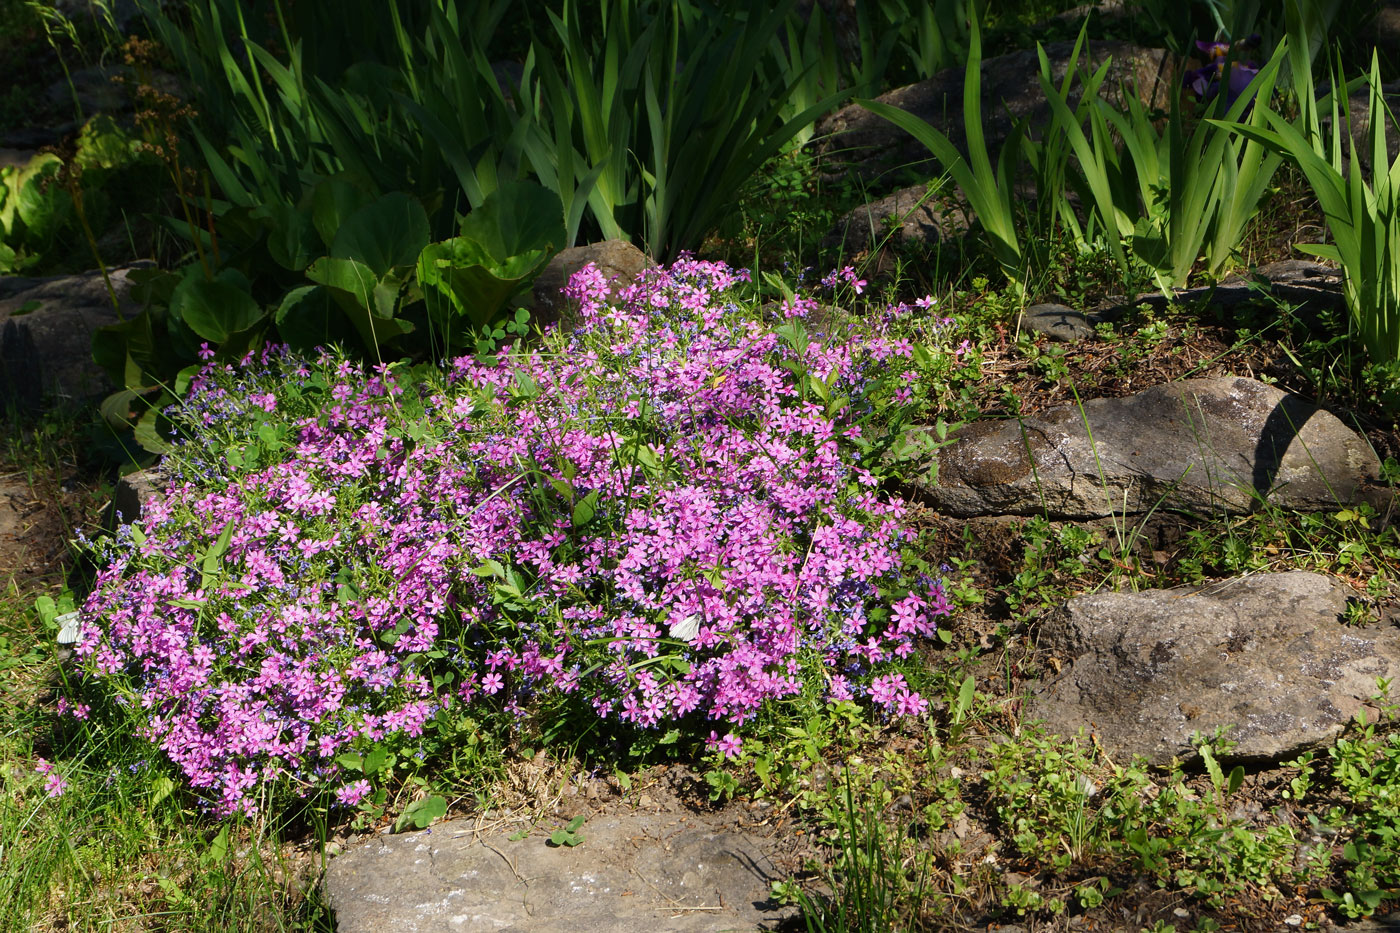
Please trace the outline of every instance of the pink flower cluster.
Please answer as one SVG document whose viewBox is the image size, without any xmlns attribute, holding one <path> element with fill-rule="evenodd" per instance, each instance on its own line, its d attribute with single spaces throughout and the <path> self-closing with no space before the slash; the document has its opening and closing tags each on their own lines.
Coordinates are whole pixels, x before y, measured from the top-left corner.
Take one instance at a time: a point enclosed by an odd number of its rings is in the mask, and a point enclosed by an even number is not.
<svg viewBox="0 0 1400 933">
<path fill-rule="evenodd" d="M 308 362 L 270 352 L 239 370 L 209 364 L 177 418 L 189 427 L 166 498 L 101 548 L 106 565 L 84 607 L 79 651 L 91 676 L 143 712 L 146 733 L 220 813 L 252 812 L 266 782 L 287 781 L 301 793 L 336 789 L 347 805 L 369 793 L 367 783 L 349 783 L 335 756 L 380 740 L 411 739 L 453 703 L 484 702 L 514 710 L 545 690 L 579 695 L 600 715 L 646 728 L 688 723 L 696 735 L 742 725 L 766 703 L 817 685 L 833 698 L 867 696 L 893 714 L 921 714 L 927 705 L 898 675 L 877 676 L 880 664 L 909 655 L 949 609 L 940 582 L 905 572 L 904 504 L 883 494 L 851 444 L 872 382 L 902 350 L 885 340 L 809 342 L 795 320 L 773 328 L 739 311 L 730 294 L 740 275 L 720 265 L 686 260 L 646 274 L 610 303 L 604 278 L 591 266 L 576 274 L 568 291 L 582 311 L 582 327 L 537 349 L 455 360 L 444 377 L 418 385 L 387 365 L 368 375 L 335 356 Z M 740 747 L 732 732 L 716 740 L 727 755 Z M 277 424 L 290 426 L 277 454 Z M 235 464 L 223 451 L 245 445 Z"/>
</svg>

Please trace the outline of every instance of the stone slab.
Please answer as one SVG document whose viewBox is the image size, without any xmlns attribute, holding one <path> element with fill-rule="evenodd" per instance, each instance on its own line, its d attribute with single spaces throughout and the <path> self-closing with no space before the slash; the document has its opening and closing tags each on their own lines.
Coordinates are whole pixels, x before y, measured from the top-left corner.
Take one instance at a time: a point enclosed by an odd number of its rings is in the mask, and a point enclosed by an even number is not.
<svg viewBox="0 0 1400 933">
<path fill-rule="evenodd" d="M 769 901 L 771 883 L 781 878 L 758 840 L 739 833 L 709 831 L 702 822 L 676 814 L 622 813 L 590 818 L 579 831 L 585 840 L 575 847 L 551 846 L 540 831 L 514 842 L 506 834 L 478 835 L 469 821 L 446 821 L 421 832 L 380 836 L 331 860 L 323 886 L 340 933 L 378 933 L 389 930 L 411 933 L 470 933 L 474 931 L 649 933 L 660 930 L 697 933 L 772 929 L 792 913 Z"/>
<path fill-rule="evenodd" d="M 1049 731 L 1072 736 L 1082 727 L 1091 731 L 1114 757 L 1140 755 L 1157 765 L 1197 757 L 1193 736 L 1209 737 L 1221 727 L 1236 745 L 1230 756 L 1245 760 L 1284 761 L 1333 742 L 1362 709 L 1373 722 L 1379 712 L 1369 706 L 1379 679 L 1400 675 L 1400 628 L 1386 622 L 1354 627 L 1343 623 L 1349 590 L 1324 575 L 1293 571 L 1236 578 L 1210 585 L 1130 593 L 1100 593 L 1073 598 L 1043 625 L 1036 647 L 1043 667 L 1060 673 L 1036 689 L 1027 709 L 1027 718 L 1044 720 Z"/>
<path fill-rule="evenodd" d="M 909 467 L 905 474 L 913 491 L 937 510 L 955 516 L 1043 514 L 1055 518 L 1089 519 L 1170 509 L 1205 515 L 1250 513 L 1267 505 L 1304 511 L 1333 509 L 1364 500 L 1383 510 L 1394 497 L 1394 490 L 1378 484 L 1379 460 L 1364 439 L 1331 414 L 1304 399 L 1244 377 L 1221 377 L 1162 384 L 1125 398 L 1088 400 L 1081 406 L 1056 407 L 1034 417 L 973 423 L 957 433 L 951 444 Z"/>
</svg>

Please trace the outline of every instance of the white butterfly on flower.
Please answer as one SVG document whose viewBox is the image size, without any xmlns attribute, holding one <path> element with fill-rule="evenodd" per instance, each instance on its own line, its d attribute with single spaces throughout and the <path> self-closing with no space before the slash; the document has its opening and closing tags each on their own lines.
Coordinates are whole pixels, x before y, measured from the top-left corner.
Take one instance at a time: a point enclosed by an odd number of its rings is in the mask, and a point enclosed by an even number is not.
<svg viewBox="0 0 1400 933">
<path fill-rule="evenodd" d="M 680 621 L 669 625 L 669 637 L 691 643 L 697 636 L 701 618 L 698 614 L 691 614 Z"/>
<path fill-rule="evenodd" d="M 71 611 L 54 617 L 54 622 L 59 625 L 59 631 L 56 638 L 57 644 L 66 645 L 77 643 L 80 625 L 79 612 Z"/>
</svg>

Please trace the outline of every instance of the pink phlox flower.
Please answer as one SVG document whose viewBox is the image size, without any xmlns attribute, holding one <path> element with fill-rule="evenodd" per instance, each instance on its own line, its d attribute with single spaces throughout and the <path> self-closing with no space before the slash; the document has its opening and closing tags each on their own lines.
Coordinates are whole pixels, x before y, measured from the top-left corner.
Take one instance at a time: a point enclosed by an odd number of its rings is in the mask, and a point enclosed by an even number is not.
<svg viewBox="0 0 1400 933">
<path fill-rule="evenodd" d="M 928 702 L 917 693 L 907 689 L 901 689 L 899 693 L 894 700 L 894 712 L 901 716 L 917 716 L 922 715 L 928 710 Z"/>
<path fill-rule="evenodd" d="M 47 797 L 52 798 L 57 798 L 62 796 L 68 787 L 68 780 L 55 773 L 49 773 L 46 778 L 44 787 Z"/>
<path fill-rule="evenodd" d="M 853 269 L 849 266 L 842 269 L 842 275 L 848 283 L 852 285 L 856 294 L 861 294 L 865 286 L 868 284 L 866 280 L 859 278 Z"/>
<path fill-rule="evenodd" d="M 719 752 L 728 760 L 739 756 L 742 750 L 742 740 L 733 733 L 728 733 L 721 738 L 716 731 L 712 730 L 706 743 L 711 749 Z"/>
<path fill-rule="evenodd" d="M 337 801 L 346 806 L 356 806 L 370 791 L 370 783 L 364 779 L 360 779 L 345 785 L 336 790 L 335 794 Z"/>
<path fill-rule="evenodd" d="M 870 694 L 872 701 L 879 705 L 889 708 L 895 701 L 899 691 L 907 688 L 907 684 L 903 676 L 899 672 L 875 677 L 872 681 L 870 689 Z"/>
</svg>

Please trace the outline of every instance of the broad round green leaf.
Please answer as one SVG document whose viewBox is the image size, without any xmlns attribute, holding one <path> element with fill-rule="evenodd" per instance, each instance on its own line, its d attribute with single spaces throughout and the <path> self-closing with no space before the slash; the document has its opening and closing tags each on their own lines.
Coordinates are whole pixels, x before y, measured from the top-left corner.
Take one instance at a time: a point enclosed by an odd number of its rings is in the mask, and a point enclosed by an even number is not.
<svg viewBox="0 0 1400 933">
<path fill-rule="evenodd" d="M 230 335 L 249 329 L 265 316 L 265 312 L 250 294 L 247 280 L 235 270 L 224 269 L 213 279 L 205 279 L 200 265 L 194 265 L 172 295 L 170 311 L 201 338 L 217 343 L 225 342 Z"/>
<path fill-rule="evenodd" d="M 430 239 L 428 220 L 422 204 L 407 194 L 396 192 L 384 196 L 350 216 L 336 232 L 331 248 L 332 257 L 358 261 L 373 270 L 376 279 L 394 267 L 413 264 Z"/>
<path fill-rule="evenodd" d="M 342 225 L 348 218 L 374 201 L 375 197 L 366 183 L 346 172 L 334 177 L 324 179 L 317 184 L 312 195 L 312 213 L 314 226 L 328 249 L 332 245 Z"/>
<path fill-rule="evenodd" d="M 536 251 L 556 252 L 564 246 L 566 236 L 562 203 L 558 194 L 530 181 L 504 183 L 490 194 L 481 205 L 465 217 L 461 224 L 461 235 L 477 242 L 497 261 L 503 263 L 515 256 Z"/>
</svg>

